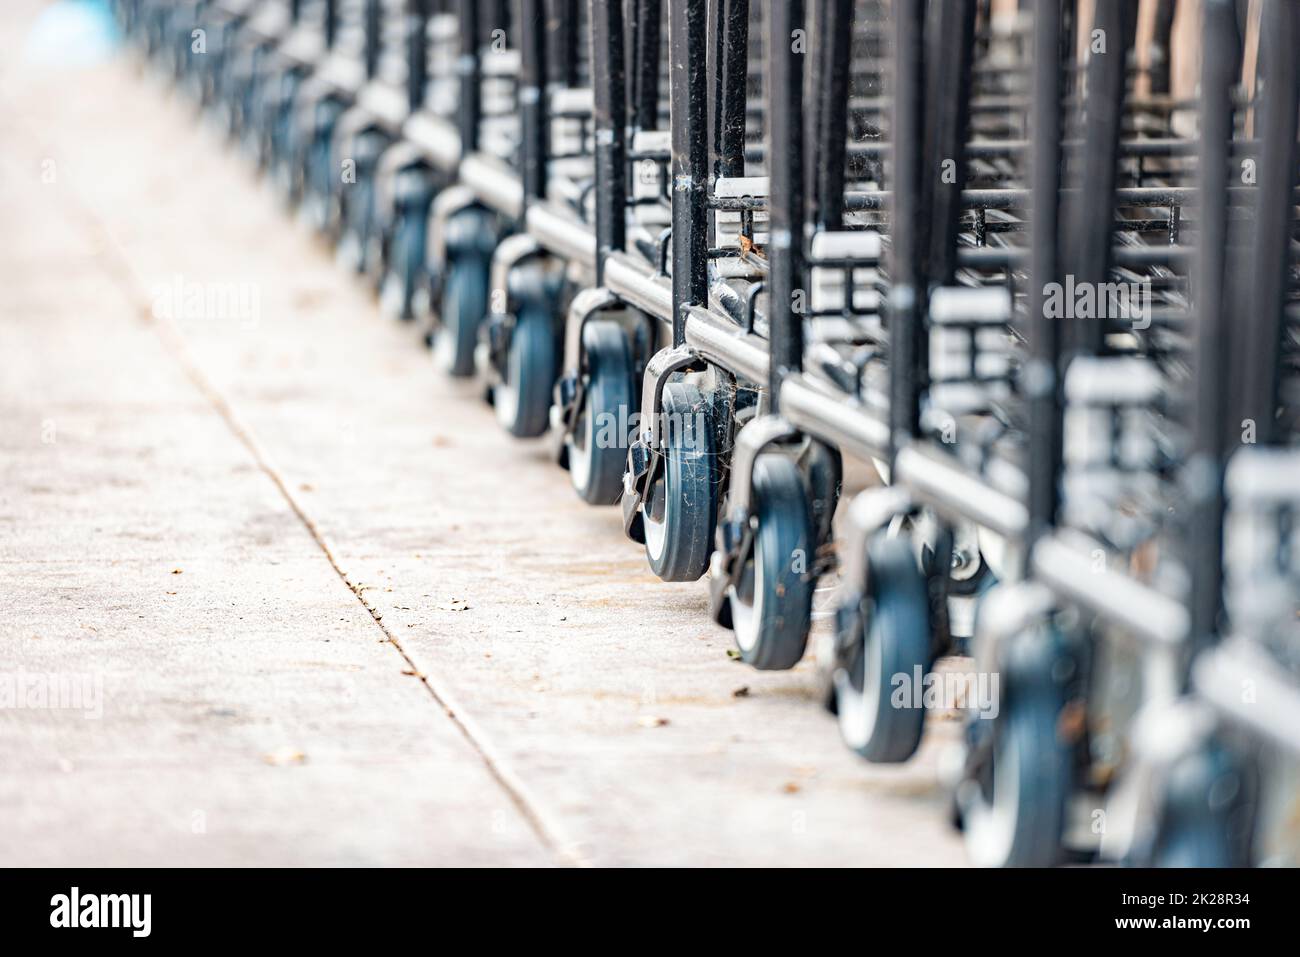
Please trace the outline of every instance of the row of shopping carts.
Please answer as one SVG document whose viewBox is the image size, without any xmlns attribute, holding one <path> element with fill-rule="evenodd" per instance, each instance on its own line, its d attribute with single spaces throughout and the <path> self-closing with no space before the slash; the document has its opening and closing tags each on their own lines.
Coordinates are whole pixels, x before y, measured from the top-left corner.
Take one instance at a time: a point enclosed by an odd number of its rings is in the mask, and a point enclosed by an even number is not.
<svg viewBox="0 0 1300 957">
<path fill-rule="evenodd" d="M 373 285 L 386 311 L 418 327 L 446 375 L 480 377 L 502 427 L 520 438 L 549 434 L 577 493 L 594 506 L 621 506 L 624 527 L 662 580 L 707 580 L 712 613 L 753 668 L 790 669 L 805 656 L 819 581 L 835 585 L 834 626 L 817 649 L 817 672 L 845 742 L 869 762 L 909 761 L 936 707 L 963 710 L 962 746 L 950 769 L 954 817 L 979 865 L 1045 865 L 1068 861 L 1219 865 L 1300 861 L 1300 227 L 1297 222 L 1300 5 L 1288 0 L 770 0 L 408 0 L 116 0 L 121 23 L 159 72 L 188 91 L 268 175 L 288 206 L 334 240 L 340 262 Z M 867 466 L 879 481 L 841 504 L 844 456 Z"/>
</svg>

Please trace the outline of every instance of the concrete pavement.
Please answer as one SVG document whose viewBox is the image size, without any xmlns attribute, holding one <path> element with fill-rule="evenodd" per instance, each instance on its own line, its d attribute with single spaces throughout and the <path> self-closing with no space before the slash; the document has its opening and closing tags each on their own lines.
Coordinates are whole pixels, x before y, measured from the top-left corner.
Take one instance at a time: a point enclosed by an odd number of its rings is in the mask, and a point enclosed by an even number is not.
<svg viewBox="0 0 1300 957">
<path fill-rule="evenodd" d="M 541 443 L 517 443 L 501 432 L 475 387 L 440 377 L 413 331 L 382 319 L 368 290 L 336 268 L 326 247 L 287 217 L 244 160 L 196 120 L 191 106 L 125 58 L 76 72 L 22 66 L 19 48 L 38 3 L 23 0 L 0 27 L 1 204 L 10 248 L 0 260 L 0 315 L 6 347 L 0 389 L 0 672 L 87 677 L 101 688 L 99 717 L 72 708 L 0 708 L 0 864 L 959 864 L 963 859 L 936 777 L 937 751 L 956 729 L 937 721 L 919 759 L 899 769 L 864 765 L 840 745 L 833 720 L 816 705 L 811 661 L 784 674 L 759 674 L 729 660 L 730 635 L 708 622 L 704 586 L 659 584 L 612 511 L 583 506 Z"/>
</svg>

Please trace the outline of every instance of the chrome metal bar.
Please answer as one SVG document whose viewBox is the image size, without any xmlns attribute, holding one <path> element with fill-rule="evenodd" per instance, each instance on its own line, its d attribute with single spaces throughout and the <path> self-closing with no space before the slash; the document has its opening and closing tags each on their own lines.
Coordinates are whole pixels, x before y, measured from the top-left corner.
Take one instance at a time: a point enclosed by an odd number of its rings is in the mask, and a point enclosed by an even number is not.
<svg viewBox="0 0 1300 957">
<path fill-rule="evenodd" d="M 895 461 L 891 480 L 908 488 L 917 498 L 956 519 L 967 519 L 1006 538 L 1019 539 L 1026 531 L 1028 514 L 1024 503 L 992 487 L 983 479 L 973 474 L 950 454 L 928 446 L 923 452 L 918 442 L 899 449 Z"/>
<path fill-rule="evenodd" d="M 594 232 L 589 226 L 559 212 L 547 203 L 536 202 L 530 204 L 525 215 L 525 226 L 528 231 L 544 248 L 566 260 L 579 262 L 591 269 L 595 268 L 596 250 L 597 246 Z"/>
<path fill-rule="evenodd" d="M 686 309 L 685 342 L 702 358 L 720 365 L 756 385 L 766 386 L 768 381 L 769 361 L 766 340 L 744 332 L 729 320 L 721 319 L 703 307 L 691 306 Z"/>
<path fill-rule="evenodd" d="M 370 112 L 385 125 L 395 130 L 400 128 L 407 114 L 407 103 L 402 90 L 389 84 L 372 80 L 362 90 L 358 98 L 358 104 Z"/>
<path fill-rule="evenodd" d="M 1279 666 L 1242 639 L 1234 639 L 1201 654 L 1193 665 L 1192 678 L 1194 688 L 1222 714 L 1267 738 L 1296 755 L 1300 755 L 1300 688 L 1279 678 Z M 1242 692 L 1246 687 L 1254 692 L 1248 697 Z"/>
<path fill-rule="evenodd" d="M 459 134 L 454 125 L 443 118 L 422 110 L 410 116 L 405 123 L 403 130 L 404 136 L 422 150 L 434 164 L 444 171 L 451 172 L 457 170 L 461 157 L 461 143 Z"/>
<path fill-rule="evenodd" d="M 665 322 L 670 322 L 672 315 L 672 292 L 669 277 L 656 275 L 652 267 L 622 253 L 613 253 L 606 259 L 605 270 L 606 286 L 624 300 L 645 312 Z"/>
<path fill-rule="evenodd" d="M 789 376 L 782 382 L 781 397 L 782 415 L 793 425 L 863 460 L 886 457 L 888 452 L 889 432 L 887 423 L 871 414 L 865 408 L 847 403 L 843 395 L 833 395 L 808 383 L 803 376 Z"/>
<path fill-rule="evenodd" d="M 460 179 L 487 206 L 509 217 L 518 218 L 523 213 L 523 191 L 521 183 L 517 176 L 499 161 L 479 153 L 472 153 L 463 158 L 460 167 Z"/>
<path fill-rule="evenodd" d="M 1127 574 L 1104 567 L 1098 568 L 1091 557 L 1053 533 L 1043 536 L 1034 546 L 1030 560 L 1034 575 L 1059 594 L 1080 605 L 1104 620 L 1156 646 L 1176 647 L 1186 640 L 1190 623 L 1189 611 L 1184 604 L 1136 580 Z"/>
</svg>

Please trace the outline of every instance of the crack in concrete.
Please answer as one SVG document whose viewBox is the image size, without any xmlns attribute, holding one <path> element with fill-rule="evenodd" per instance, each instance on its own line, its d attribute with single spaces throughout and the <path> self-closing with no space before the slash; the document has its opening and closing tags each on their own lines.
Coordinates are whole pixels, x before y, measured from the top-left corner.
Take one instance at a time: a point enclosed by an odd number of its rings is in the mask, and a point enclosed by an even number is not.
<svg viewBox="0 0 1300 957">
<path fill-rule="evenodd" d="M 409 676 L 417 676 L 433 700 L 451 720 L 540 841 L 562 866 L 590 866 L 590 860 L 581 852 L 579 843 L 566 837 L 564 831 L 490 741 L 486 733 L 459 703 L 449 688 L 421 670 L 393 632 L 383 624 L 380 612 L 363 598 L 364 585 L 351 581 L 323 530 L 292 491 L 289 483 L 257 442 L 250 428 L 243 424 L 228 400 L 203 372 L 191 355 L 188 344 L 170 319 L 155 315 L 144 283 L 132 267 L 129 257 L 109 228 L 82 197 L 68 203 L 76 215 L 102 242 L 102 246 L 109 254 L 102 265 L 140 321 L 154 329 L 168 352 L 194 387 L 206 399 L 262 472 L 271 480 L 345 586 L 355 595 L 390 644 L 409 668 Z M 77 192 L 74 187 L 62 196 Z"/>
</svg>

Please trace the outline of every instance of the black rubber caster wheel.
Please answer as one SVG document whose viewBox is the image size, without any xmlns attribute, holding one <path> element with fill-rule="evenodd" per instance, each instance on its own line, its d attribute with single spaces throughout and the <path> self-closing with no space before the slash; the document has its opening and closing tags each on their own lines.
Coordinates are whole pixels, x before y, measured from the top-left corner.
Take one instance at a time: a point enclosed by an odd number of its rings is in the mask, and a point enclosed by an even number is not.
<svg viewBox="0 0 1300 957">
<path fill-rule="evenodd" d="M 731 624 L 742 660 L 760 670 L 789 670 L 804 655 L 810 623 L 814 582 L 811 569 L 814 557 L 815 538 L 803 476 L 794 460 L 779 453 L 765 453 L 754 464 L 752 511 L 753 545 L 734 586 L 728 590 Z"/>
<path fill-rule="evenodd" d="M 837 619 L 842 630 L 836 641 L 841 664 L 835 671 L 835 707 L 844 743 L 869 761 L 880 763 L 904 762 L 916 752 L 922 737 L 925 711 L 910 693 L 896 701 L 897 676 L 906 676 L 905 688 L 931 669 L 931 632 L 927 583 L 917 564 L 907 537 L 890 537 L 882 531 L 868 543 L 868 579 L 866 592 L 854 606 L 842 610 Z"/>
<path fill-rule="evenodd" d="M 275 101 L 268 112 L 269 132 L 269 166 L 272 184 L 285 203 L 289 205 L 296 201 L 296 184 L 292 169 L 292 159 L 297 149 L 297 134 L 292 118 L 293 105 L 302 77 L 295 71 L 283 75 L 278 81 L 279 85 Z"/>
<path fill-rule="evenodd" d="M 544 297 L 529 297 L 520 305 L 511 333 L 501 381 L 494 386 L 492 398 L 498 421 L 509 433 L 518 438 L 532 438 L 544 434 L 548 428 L 551 399 L 556 377 L 557 361 L 556 335 L 548 300 Z"/>
<path fill-rule="evenodd" d="M 439 322 L 435 331 L 433 347 L 436 361 L 441 368 L 452 376 L 465 377 L 473 375 L 475 371 L 474 355 L 480 326 L 487 312 L 489 276 L 489 264 L 485 257 L 471 252 L 451 257 L 443 284 Z"/>
<path fill-rule="evenodd" d="M 647 492 L 642 523 L 647 558 L 654 573 L 664 581 L 696 581 L 705 574 L 711 554 L 717 515 L 717 466 L 714 429 L 705 399 L 695 384 L 680 381 L 668 383 L 663 390 L 660 428 L 664 441 L 664 461 Z"/>
<path fill-rule="evenodd" d="M 386 270 L 380 291 L 381 307 L 385 314 L 406 321 L 414 319 L 423 309 L 424 302 L 427 298 L 427 287 L 423 280 L 423 274 L 426 236 L 423 219 L 402 213 L 388 245 Z"/>
<path fill-rule="evenodd" d="M 427 310 L 429 285 L 425 266 L 428 210 L 434 192 L 427 176 L 413 172 L 400 178 L 395 225 L 387 245 L 385 272 L 380 291 L 381 305 L 386 314 L 408 321 Z"/>
<path fill-rule="evenodd" d="M 573 432 L 565 441 L 570 479 L 582 500 L 594 505 L 613 505 L 620 497 L 629 439 L 629 424 L 634 422 L 634 374 L 627 336 L 619 323 L 605 319 L 591 319 L 583 326 L 582 335 L 587 365 L 582 403 Z"/>
<path fill-rule="evenodd" d="M 334 182 L 338 174 L 333 165 L 330 142 L 334 125 L 344 109 L 341 103 L 331 100 L 326 100 L 316 105 L 313 128 L 307 149 L 302 200 L 304 217 L 311 227 L 322 232 L 329 232 L 333 226 Z"/>
<path fill-rule="evenodd" d="M 1028 652 L 1013 655 L 1023 660 L 1005 667 L 1001 711 L 992 719 L 972 718 L 972 731 L 992 737 L 985 759 L 958 792 L 965 840 L 970 858 L 979 867 L 1047 867 L 1060 863 L 1063 857 L 1062 839 L 1073 774 L 1073 749 L 1059 731 L 1066 698 L 1064 678 L 1073 668 L 1057 634 L 1047 630 L 1022 637 L 1022 645 L 1030 646 Z M 1023 659 L 1033 658 L 1037 662 L 1027 667 Z"/>
<path fill-rule="evenodd" d="M 807 478 L 809 490 L 810 516 L 816 533 L 814 547 L 819 548 L 831 540 L 834 515 L 840 498 L 843 472 L 842 457 L 839 450 L 817 441 L 811 441 L 801 460 Z"/>
<path fill-rule="evenodd" d="M 336 258 L 343 267 L 362 276 L 370 271 L 378 251 L 376 226 L 374 174 L 381 156 L 390 141 L 382 134 L 372 130 L 363 132 L 352 141 L 350 158 L 355 165 L 355 182 L 341 184 L 340 193 L 341 232 Z"/>
<path fill-rule="evenodd" d="M 1157 833 L 1152 849 L 1150 865 L 1157 867 L 1197 868 L 1249 867 L 1250 826 L 1248 777 L 1230 752 L 1218 742 L 1210 742 L 1207 746 L 1180 759 L 1168 774 Z"/>
<path fill-rule="evenodd" d="M 268 115 L 272 109 L 272 100 L 274 95 L 271 78 L 259 78 L 256 85 L 249 125 L 245 132 L 246 148 L 259 172 L 264 172 L 269 168 L 271 135 Z"/>
</svg>

